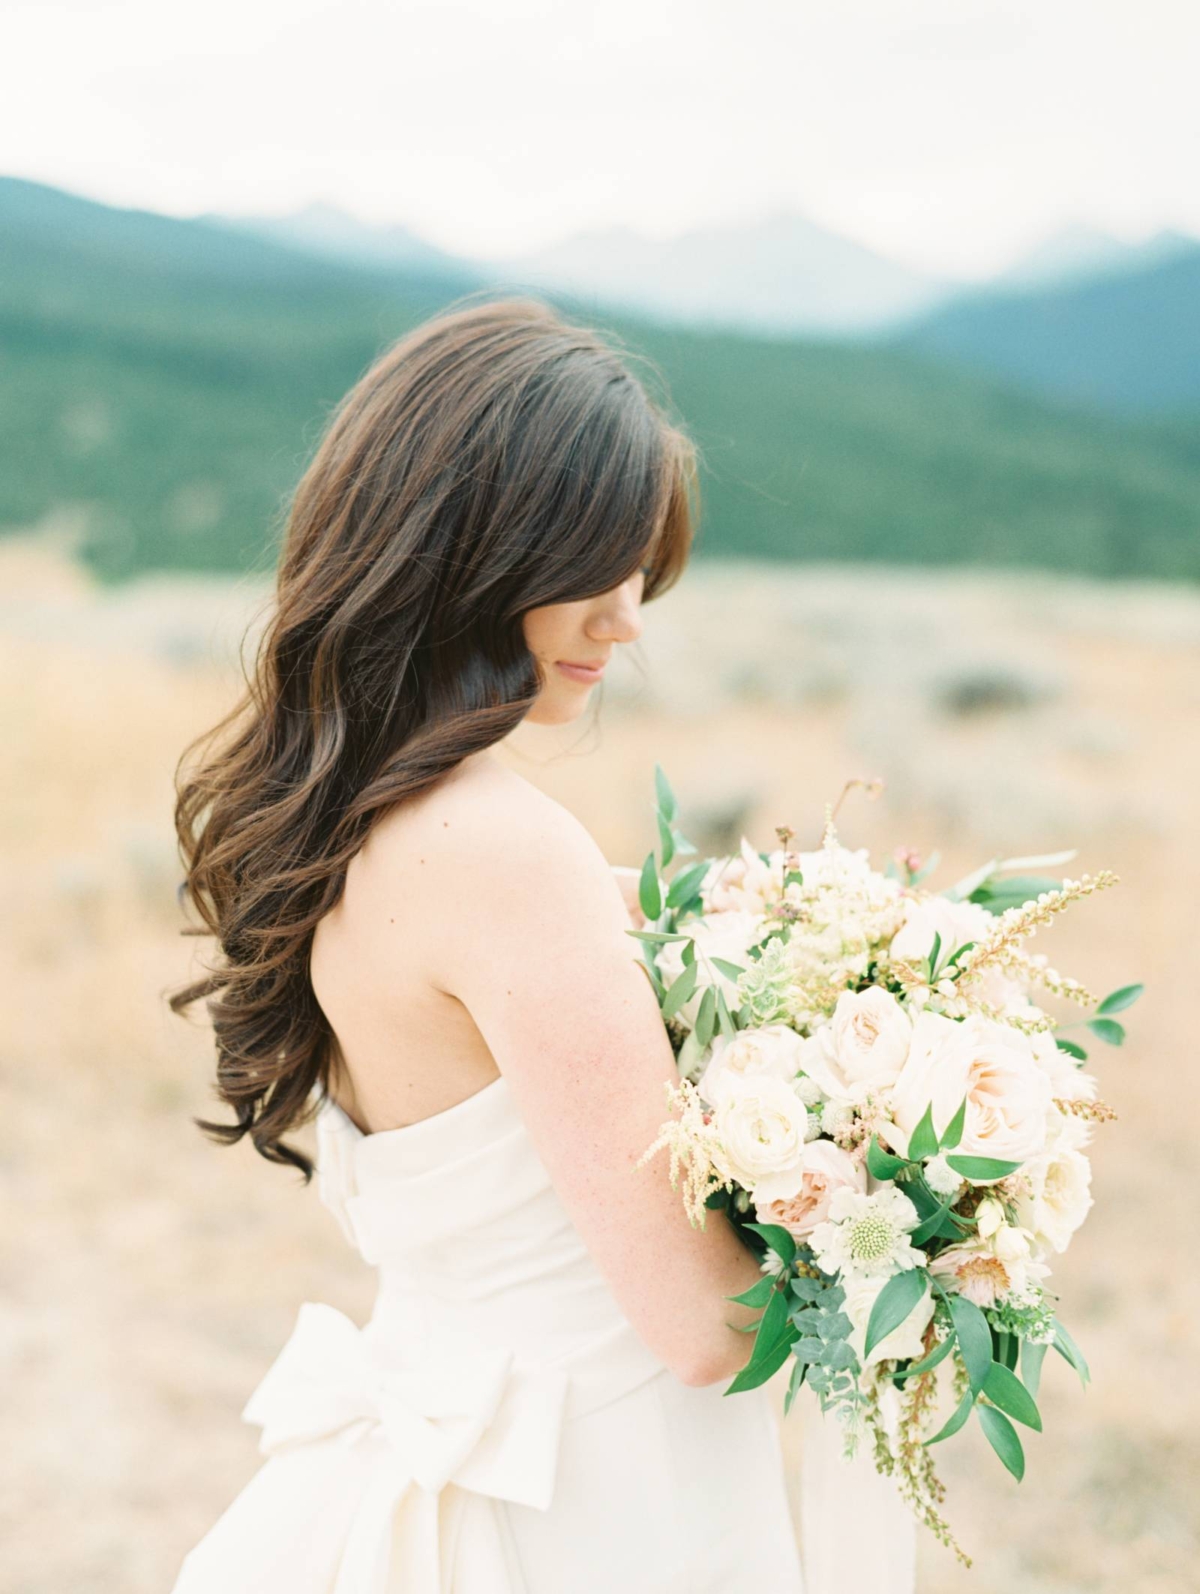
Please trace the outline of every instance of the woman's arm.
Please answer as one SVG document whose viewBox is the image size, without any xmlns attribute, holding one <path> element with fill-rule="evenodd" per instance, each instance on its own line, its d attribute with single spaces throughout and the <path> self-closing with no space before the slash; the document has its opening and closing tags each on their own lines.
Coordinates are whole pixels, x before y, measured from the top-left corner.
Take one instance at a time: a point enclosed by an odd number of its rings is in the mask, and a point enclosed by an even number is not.
<svg viewBox="0 0 1200 1594">
<path fill-rule="evenodd" d="M 536 1148 L 573 1220 L 635 1329 L 685 1383 L 702 1385 L 730 1378 L 748 1361 L 752 1336 L 734 1331 L 753 1322 L 757 1314 L 724 1298 L 747 1289 L 760 1275 L 756 1262 L 717 1211 L 702 1230 L 692 1228 L 660 1156 L 639 1168 L 635 1165 L 667 1114 L 663 1083 L 677 1079 L 672 1051 L 634 941 L 620 887 L 591 836 L 567 811 L 522 782 L 489 802 L 486 813 L 466 802 L 451 802 L 436 873 L 442 903 L 461 903 L 458 915 L 429 913 L 432 939 L 425 949 L 438 984 L 466 1005 L 510 1086 Z"/>
</svg>

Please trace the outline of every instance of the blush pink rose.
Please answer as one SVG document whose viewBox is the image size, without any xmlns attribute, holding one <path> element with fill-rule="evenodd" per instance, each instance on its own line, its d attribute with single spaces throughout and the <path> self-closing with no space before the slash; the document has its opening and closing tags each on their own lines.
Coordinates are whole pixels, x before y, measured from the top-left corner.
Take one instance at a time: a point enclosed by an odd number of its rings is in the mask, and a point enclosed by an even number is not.
<svg viewBox="0 0 1200 1594">
<path fill-rule="evenodd" d="M 866 1169 L 846 1152 L 827 1139 L 817 1139 L 806 1144 L 800 1160 L 798 1182 L 795 1176 L 788 1181 L 797 1186 L 792 1193 L 772 1196 L 770 1180 L 761 1182 L 755 1189 L 755 1204 L 758 1221 L 780 1225 L 796 1238 L 806 1238 L 818 1224 L 826 1220 L 830 1203 L 836 1191 L 843 1188 L 865 1193 L 867 1185 Z"/>
</svg>

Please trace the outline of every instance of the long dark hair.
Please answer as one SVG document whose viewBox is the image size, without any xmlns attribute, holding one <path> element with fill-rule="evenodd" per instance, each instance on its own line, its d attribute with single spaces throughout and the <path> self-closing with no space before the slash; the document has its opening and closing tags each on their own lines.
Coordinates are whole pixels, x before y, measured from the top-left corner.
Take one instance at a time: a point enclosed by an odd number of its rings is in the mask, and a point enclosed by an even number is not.
<svg viewBox="0 0 1200 1594">
<path fill-rule="evenodd" d="M 278 567 L 276 597 L 239 705 L 184 751 L 177 769 L 175 821 L 186 877 L 182 888 L 203 923 L 182 933 L 215 936 L 221 956 L 204 977 L 169 996 L 175 1013 L 204 998 L 215 1032 L 218 1096 L 235 1112 L 235 1123 L 194 1120 L 213 1138 L 231 1145 L 247 1134 L 263 1157 L 312 1175 L 311 1160 L 280 1137 L 312 1116 L 314 1089 L 328 1092 L 333 1034 L 309 983 L 309 955 L 314 927 L 339 899 L 349 862 L 385 809 L 430 787 L 467 756 L 498 742 L 520 722 L 542 687 L 539 666 L 523 640 L 522 615 L 531 608 L 605 593 L 645 566 L 644 602 L 667 590 L 685 566 L 693 536 L 697 451 L 606 340 L 532 297 L 453 305 L 387 348 L 339 404 L 292 500 Z"/>
</svg>

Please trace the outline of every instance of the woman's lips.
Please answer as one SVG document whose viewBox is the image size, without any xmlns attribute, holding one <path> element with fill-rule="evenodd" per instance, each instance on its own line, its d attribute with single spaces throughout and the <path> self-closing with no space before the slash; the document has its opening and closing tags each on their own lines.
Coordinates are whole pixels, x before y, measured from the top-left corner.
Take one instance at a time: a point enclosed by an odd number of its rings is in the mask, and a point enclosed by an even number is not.
<svg viewBox="0 0 1200 1594">
<path fill-rule="evenodd" d="M 584 684 L 594 684 L 602 678 L 605 666 L 585 666 L 563 661 L 556 661 L 556 667 L 565 675 L 571 679 Z"/>
</svg>

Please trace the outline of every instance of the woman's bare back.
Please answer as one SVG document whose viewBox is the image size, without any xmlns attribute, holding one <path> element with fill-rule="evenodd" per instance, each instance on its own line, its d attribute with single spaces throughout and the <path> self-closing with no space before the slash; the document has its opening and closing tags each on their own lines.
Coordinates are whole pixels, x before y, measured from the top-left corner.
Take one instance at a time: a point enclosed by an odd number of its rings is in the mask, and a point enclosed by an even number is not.
<svg viewBox="0 0 1200 1594">
<path fill-rule="evenodd" d="M 485 1087 L 500 1072 L 489 1048 L 463 1002 L 440 987 L 432 924 L 436 917 L 442 936 L 458 914 L 470 911 L 470 903 L 449 899 L 440 865 L 461 836 L 477 833 L 480 814 L 514 803 L 543 804 L 550 800 L 485 752 L 469 757 L 432 789 L 396 807 L 376 825 L 349 867 L 343 897 L 315 930 L 311 958 L 311 981 L 338 1043 L 330 1094 L 362 1131 L 369 1133 L 406 1125 L 441 1112 Z"/>
</svg>

